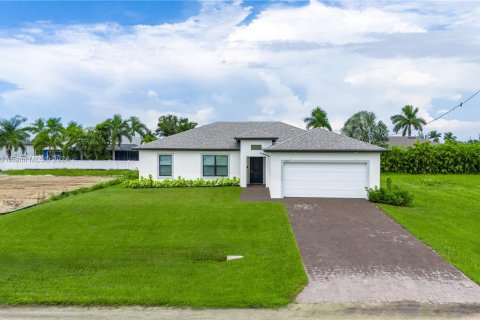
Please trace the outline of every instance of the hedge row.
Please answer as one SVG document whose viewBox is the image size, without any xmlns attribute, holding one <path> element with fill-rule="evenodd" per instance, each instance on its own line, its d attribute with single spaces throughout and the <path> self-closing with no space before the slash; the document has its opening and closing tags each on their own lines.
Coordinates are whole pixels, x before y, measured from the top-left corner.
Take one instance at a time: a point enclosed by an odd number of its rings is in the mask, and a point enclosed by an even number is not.
<svg viewBox="0 0 480 320">
<path fill-rule="evenodd" d="M 211 179 L 207 180 L 200 178 L 193 180 L 188 180 L 180 177 L 176 179 L 153 180 L 151 174 L 148 179 L 144 178 L 123 181 L 122 185 L 127 188 L 171 188 L 194 187 L 209 187 L 232 186 L 240 186 L 240 179 L 236 177 L 231 178 L 227 178 Z"/>
<path fill-rule="evenodd" d="M 413 146 L 408 148 L 396 147 L 391 148 L 389 152 L 383 153 L 381 159 L 381 166 L 382 172 L 399 173 L 424 174 L 430 173 L 435 174 L 439 173 L 443 174 L 452 173 L 467 173 L 476 174 L 480 173 L 480 143 L 468 143 L 448 142 L 444 144 L 432 145 L 428 142 L 417 143 Z"/>
</svg>

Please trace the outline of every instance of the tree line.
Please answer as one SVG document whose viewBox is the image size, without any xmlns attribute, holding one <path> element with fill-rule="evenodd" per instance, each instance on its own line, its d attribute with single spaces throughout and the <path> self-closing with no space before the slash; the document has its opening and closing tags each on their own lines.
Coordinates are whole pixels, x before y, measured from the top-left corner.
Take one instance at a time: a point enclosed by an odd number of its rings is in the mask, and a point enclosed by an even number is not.
<svg viewBox="0 0 480 320">
<path fill-rule="evenodd" d="M 172 135 L 196 127 L 198 123 L 173 115 L 161 116 L 158 120 L 157 128 L 153 132 L 135 116 L 124 119 L 120 114 L 116 114 L 111 117 L 93 126 L 85 127 L 75 121 L 71 121 L 64 125 L 60 117 L 40 118 L 27 125 L 27 118 L 17 115 L 9 119 L 0 119 L 0 149 L 5 148 L 7 156 L 10 160 L 13 151 L 25 152 L 27 140 L 31 139 L 35 153 L 41 155 L 46 147 L 55 156 L 60 150 L 63 157 L 70 158 L 78 157 L 82 160 L 94 160 L 115 159 L 115 153 L 116 147 L 127 141 L 132 141 L 132 137 L 136 136 L 140 137 L 142 143 L 154 142 L 158 137 Z"/>
<path fill-rule="evenodd" d="M 389 136 L 389 132 L 385 123 L 377 119 L 375 113 L 367 111 L 360 111 L 351 116 L 345 123 L 341 131 L 342 134 L 359 140 L 384 147 L 388 146 Z M 419 109 L 411 105 L 407 105 L 402 108 L 400 113 L 393 115 L 390 119 L 393 125 L 393 130 L 397 135 L 400 131 L 403 136 L 412 137 L 412 132 L 417 131 L 418 135 L 423 138 L 430 139 L 435 142 L 439 142 L 442 135 L 437 130 L 430 131 L 425 137 L 423 134 L 423 126 L 427 124 L 424 118 L 418 116 Z M 323 128 L 332 131 L 327 112 L 320 107 L 316 107 L 311 112 L 310 116 L 304 119 L 307 129 L 316 128 Z M 454 141 L 458 138 L 451 132 L 446 132 L 443 136 L 445 141 Z"/>
<path fill-rule="evenodd" d="M 17 115 L 9 119 L 0 119 L 0 148 L 5 148 L 7 156 L 10 160 L 13 151 L 26 150 L 25 144 L 30 138 L 36 154 L 41 154 L 46 147 L 54 156 L 60 150 L 63 157 L 72 158 L 76 157 L 89 160 L 115 159 L 115 149 L 127 140 L 131 142 L 133 136 L 139 136 L 142 144 L 154 141 L 159 137 L 168 136 L 195 128 L 198 124 L 186 118 L 169 115 L 159 117 L 156 130 L 151 130 L 134 115 L 125 120 L 120 114 L 116 114 L 95 126 L 85 127 L 75 121 L 71 121 L 64 125 L 61 118 L 57 117 L 38 119 L 26 126 L 27 118 Z M 351 116 L 345 123 L 340 132 L 345 135 L 366 142 L 384 147 L 388 145 L 388 129 L 385 123 L 379 120 L 373 112 L 365 111 L 360 111 Z M 425 119 L 418 116 L 419 109 L 407 104 L 402 108 L 401 112 L 391 117 L 394 132 L 411 137 L 413 131 L 417 131 L 423 137 L 423 127 L 426 123 Z M 307 129 L 316 128 L 323 128 L 332 131 L 326 111 L 320 107 L 316 107 L 311 112 L 310 116 L 304 119 Z M 439 143 L 442 134 L 434 130 L 424 137 Z M 450 131 L 443 134 L 444 141 L 455 141 L 457 137 Z"/>
</svg>

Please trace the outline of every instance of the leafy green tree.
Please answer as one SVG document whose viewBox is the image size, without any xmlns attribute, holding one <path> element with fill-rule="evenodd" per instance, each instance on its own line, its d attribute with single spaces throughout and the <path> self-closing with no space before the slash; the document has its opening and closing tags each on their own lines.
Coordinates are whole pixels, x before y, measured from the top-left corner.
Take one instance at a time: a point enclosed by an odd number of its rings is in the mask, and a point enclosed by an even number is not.
<svg viewBox="0 0 480 320">
<path fill-rule="evenodd" d="M 157 127 L 156 131 L 157 135 L 162 136 L 169 136 L 185 131 L 195 128 L 198 124 L 195 122 L 190 122 L 188 118 L 179 118 L 174 115 L 166 115 L 159 118 Z"/>
<path fill-rule="evenodd" d="M 152 132 L 152 131 L 147 129 L 144 135 L 143 135 L 141 143 L 143 143 L 142 144 L 151 142 L 157 140 L 157 138 Z"/>
<path fill-rule="evenodd" d="M 383 147 L 387 146 L 388 142 L 388 129 L 386 125 L 381 121 L 377 121 L 376 115 L 372 112 L 365 111 L 361 111 L 356 113 L 345 122 L 344 126 L 341 130 L 342 134 L 365 142 L 377 145 Z"/>
<path fill-rule="evenodd" d="M 123 138 L 127 138 L 131 142 L 132 137 L 131 132 L 130 123 L 129 125 L 129 120 L 123 120 L 120 114 L 116 114 L 111 118 L 107 119 L 104 123 L 104 128 L 108 130 L 110 147 L 112 152 L 112 160 L 115 160 L 115 152 L 116 146 L 121 144 Z"/>
<path fill-rule="evenodd" d="M 428 135 L 428 139 L 430 139 L 434 141 L 435 142 L 439 142 L 442 135 L 441 134 L 441 133 L 435 130 L 431 130 L 433 131 L 430 131 Z"/>
<path fill-rule="evenodd" d="M 53 156 L 57 156 L 56 155 L 57 148 L 62 147 L 64 140 L 63 131 L 64 133 L 64 127 L 61 121 L 61 117 L 53 117 L 46 120 L 46 127 L 45 131 L 48 138 L 48 146 L 50 150 L 53 150 Z"/>
<path fill-rule="evenodd" d="M 109 137 L 108 132 L 101 124 L 94 128 L 87 128 L 84 132 L 83 136 L 78 143 L 78 147 L 81 153 L 85 155 L 88 160 L 102 160 L 107 159 L 111 156 L 108 153 L 107 148 L 109 144 Z"/>
<path fill-rule="evenodd" d="M 20 149 L 23 153 L 26 150 L 25 143 L 29 136 L 28 132 L 29 128 L 21 126 L 28 120 L 26 118 L 19 115 L 17 115 L 9 119 L 0 119 L 0 147 L 6 149 L 7 158 L 11 160 L 12 151 L 17 151 Z"/>
<path fill-rule="evenodd" d="M 330 125 L 328 117 L 327 112 L 320 107 L 318 106 L 312 110 L 310 116 L 305 118 L 304 121 L 306 123 L 306 127 L 307 129 L 316 128 L 324 128 L 329 130 L 332 131 L 331 125 Z"/>
<path fill-rule="evenodd" d="M 128 121 L 129 121 L 130 130 L 130 134 L 131 136 L 135 136 L 135 134 L 139 134 L 141 138 L 142 137 L 145 135 L 148 129 L 147 128 L 139 119 L 139 118 L 135 116 L 131 116 Z"/>
<path fill-rule="evenodd" d="M 41 155 L 43 153 L 43 149 L 49 145 L 48 142 L 48 135 L 45 121 L 43 118 L 39 118 L 30 125 L 29 130 L 34 136 L 32 140 L 33 145 L 35 154 L 39 154 Z"/>
<path fill-rule="evenodd" d="M 83 151 L 80 147 L 79 143 L 81 142 L 84 137 L 84 132 L 83 127 L 76 122 L 72 121 L 68 123 L 67 128 L 64 128 L 64 143 L 62 148 L 62 152 L 63 156 L 70 158 L 74 158 L 78 155 L 83 160 Z"/>
<path fill-rule="evenodd" d="M 423 130 L 423 126 L 427 122 L 422 118 L 417 116 L 419 109 L 414 107 L 410 105 L 407 105 L 402 108 L 401 114 L 392 115 L 391 120 L 394 125 L 393 132 L 397 133 L 402 130 L 402 137 L 407 135 L 411 138 L 412 128 L 416 130 L 421 132 Z"/>
<path fill-rule="evenodd" d="M 444 133 L 444 140 L 447 141 L 456 141 L 457 139 L 457 137 L 451 132 L 448 132 Z"/>
</svg>

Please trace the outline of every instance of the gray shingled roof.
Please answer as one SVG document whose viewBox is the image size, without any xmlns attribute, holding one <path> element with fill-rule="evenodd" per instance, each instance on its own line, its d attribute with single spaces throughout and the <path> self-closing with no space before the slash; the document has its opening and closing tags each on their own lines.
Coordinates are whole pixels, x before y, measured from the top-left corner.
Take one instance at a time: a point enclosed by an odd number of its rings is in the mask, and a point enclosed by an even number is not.
<svg viewBox="0 0 480 320">
<path fill-rule="evenodd" d="M 265 139 L 278 140 L 278 137 L 274 135 L 267 133 L 261 130 L 252 130 L 236 137 L 235 138 L 236 140 L 240 140 L 259 139 Z"/>
<path fill-rule="evenodd" d="M 273 145 L 264 149 L 266 152 L 285 152 L 289 151 L 296 152 L 349 152 L 381 152 L 386 151 L 386 149 L 367 143 L 339 134 L 320 128 L 316 128 L 297 136 L 282 142 Z"/>
<path fill-rule="evenodd" d="M 292 126 L 282 122 L 217 122 L 199 127 L 177 134 L 154 141 L 137 147 L 138 150 L 234 150 L 239 150 L 239 143 L 235 138 L 243 135 L 247 136 L 256 132 L 263 132 L 262 135 L 267 134 L 271 139 L 278 138 L 278 142 L 284 141 L 305 132 L 305 130 Z"/>
</svg>

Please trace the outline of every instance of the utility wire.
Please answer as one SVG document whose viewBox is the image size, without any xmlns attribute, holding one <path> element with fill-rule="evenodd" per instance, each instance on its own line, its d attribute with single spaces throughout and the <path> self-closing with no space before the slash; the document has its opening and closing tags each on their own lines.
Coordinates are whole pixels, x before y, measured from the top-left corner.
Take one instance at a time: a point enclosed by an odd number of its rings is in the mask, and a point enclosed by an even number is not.
<svg viewBox="0 0 480 320">
<path fill-rule="evenodd" d="M 427 125 L 441 118 L 450 113 L 456 109 L 463 106 L 464 104 L 473 98 L 478 94 L 480 93 L 480 90 L 479 90 L 476 92 L 471 96 L 467 99 L 451 109 L 443 114 L 426 123 L 425 125 Z"/>
</svg>

